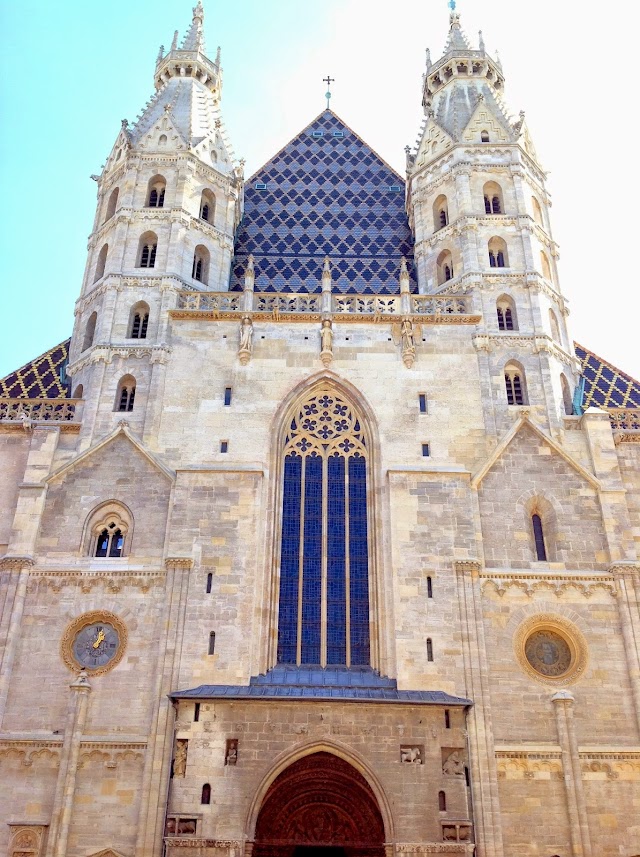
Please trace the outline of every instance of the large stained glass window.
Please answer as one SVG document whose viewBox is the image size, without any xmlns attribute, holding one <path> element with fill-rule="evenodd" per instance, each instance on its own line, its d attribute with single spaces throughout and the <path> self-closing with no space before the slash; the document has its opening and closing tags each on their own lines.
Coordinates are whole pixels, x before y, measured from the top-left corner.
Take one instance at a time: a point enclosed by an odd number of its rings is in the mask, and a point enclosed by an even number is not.
<svg viewBox="0 0 640 857">
<path fill-rule="evenodd" d="M 361 421 L 350 404 L 334 391 L 324 389 L 311 395 L 295 412 L 285 436 L 280 571 L 278 663 L 334 665 L 370 665 L 369 599 L 368 571 L 369 561 L 367 503 L 367 448 Z"/>
</svg>

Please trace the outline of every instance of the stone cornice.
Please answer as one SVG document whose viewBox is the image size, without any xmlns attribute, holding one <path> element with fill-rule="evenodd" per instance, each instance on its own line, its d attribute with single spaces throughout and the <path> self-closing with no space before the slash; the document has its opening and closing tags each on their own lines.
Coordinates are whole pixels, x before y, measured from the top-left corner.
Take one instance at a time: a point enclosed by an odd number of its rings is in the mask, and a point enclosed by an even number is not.
<svg viewBox="0 0 640 857">
<path fill-rule="evenodd" d="M 21 571 L 22 569 L 31 568 L 35 565 L 35 560 L 30 556 L 18 556 L 6 555 L 0 559 L 0 571 Z"/>
<path fill-rule="evenodd" d="M 117 571 L 105 569 L 104 571 L 61 571 L 45 570 L 31 571 L 28 591 L 33 592 L 42 586 L 56 593 L 61 591 L 65 586 L 77 586 L 85 594 L 90 592 L 97 586 L 103 586 L 104 590 L 113 593 L 119 593 L 124 587 L 137 588 L 143 593 L 147 593 L 153 586 L 164 583 L 165 577 L 165 570 L 144 572 L 137 571 Z"/>
<path fill-rule="evenodd" d="M 615 576 L 629 578 L 640 577 L 640 562 L 626 561 L 615 562 L 609 565 L 609 571 Z"/>
<path fill-rule="evenodd" d="M 96 344 L 87 351 L 83 353 L 79 359 L 67 367 L 67 374 L 71 376 L 89 365 L 103 362 L 109 365 L 115 359 L 141 359 L 148 358 L 151 364 L 159 363 L 166 364 L 172 351 L 170 347 L 164 344 L 156 345 L 114 345 Z"/>
<path fill-rule="evenodd" d="M 168 570 L 190 570 L 193 566 L 194 563 L 192 558 L 186 557 L 167 557 L 165 560 L 165 565 Z"/>
<path fill-rule="evenodd" d="M 472 340 L 477 351 L 493 352 L 496 348 L 505 347 L 509 349 L 518 348 L 527 348 L 535 354 L 544 353 L 549 353 L 561 362 L 570 367 L 574 372 L 579 373 L 581 369 L 581 361 L 576 357 L 571 355 L 560 346 L 547 334 L 537 335 L 531 335 L 515 333 L 485 334 L 476 334 Z"/>
<path fill-rule="evenodd" d="M 244 849 L 244 842 L 240 840 L 227 840 L 205 839 L 194 836 L 192 837 L 186 836 L 176 837 L 172 836 L 170 837 L 164 837 L 164 842 L 167 846 L 172 847 L 195 849 L 210 848 L 228 849 L 232 848 L 239 849 Z M 178 816 L 178 813 L 168 813 L 173 817 Z M 187 813 L 182 813 L 185 818 L 190 815 Z"/>
<path fill-rule="evenodd" d="M 545 590 L 559 597 L 571 589 L 587 598 L 591 597 L 599 588 L 612 597 L 616 598 L 616 590 L 612 577 L 598 572 L 585 574 L 549 572 L 544 573 L 508 571 L 502 572 L 493 570 L 489 571 L 485 570 L 478 575 L 483 579 L 482 587 L 483 591 L 490 586 L 500 597 L 504 596 L 509 588 L 514 587 L 530 597 L 538 590 Z"/>
<path fill-rule="evenodd" d="M 483 564 L 481 560 L 477 559 L 469 559 L 467 560 L 455 560 L 453 564 L 454 566 L 454 570 L 459 574 L 469 574 L 475 577 L 479 576 L 482 572 Z"/>
</svg>

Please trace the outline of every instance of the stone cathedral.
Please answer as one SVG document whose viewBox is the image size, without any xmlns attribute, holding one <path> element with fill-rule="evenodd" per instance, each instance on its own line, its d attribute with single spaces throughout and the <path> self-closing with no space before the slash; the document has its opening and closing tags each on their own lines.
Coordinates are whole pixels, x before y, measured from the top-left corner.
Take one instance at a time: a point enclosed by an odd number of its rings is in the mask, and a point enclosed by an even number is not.
<svg viewBox="0 0 640 857">
<path fill-rule="evenodd" d="M 235 156 L 221 115 L 222 68 L 205 50 L 203 9 L 198 1 L 189 30 L 156 58 L 153 95 L 134 124 L 124 121 L 97 183 L 96 213 L 71 338 L 0 381 L 0 854 L 14 857 L 391 857 L 401 854 L 492 857 L 635 857 L 640 854 L 640 383 L 572 340 L 559 281 L 546 182 L 525 117 L 507 112 L 502 64 L 467 38 L 454 9 L 442 57 L 427 61 L 423 82 L 424 122 L 401 177 L 333 111 L 326 108 L 249 179 Z"/>
</svg>

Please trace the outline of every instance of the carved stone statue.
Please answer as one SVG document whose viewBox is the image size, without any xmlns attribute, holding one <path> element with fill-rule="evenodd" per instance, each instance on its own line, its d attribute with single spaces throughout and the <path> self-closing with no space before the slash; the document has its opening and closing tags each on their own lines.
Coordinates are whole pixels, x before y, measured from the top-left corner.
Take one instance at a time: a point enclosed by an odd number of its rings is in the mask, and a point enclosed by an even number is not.
<svg viewBox="0 0 640 857">
<path fill-rule="evenodd" d="M 322 322 L 321 335 L 321 350 L 320 357 L 322 362 L 325 367 L 328 367 L 332 361 L 333 357 L 333 352 L 332 348 L 333 338 L 332 324 L 330 320 L 326 319 Z"/>
<path fill-rule="evenodd" d="M 422 760 L 421 747 L 401 747 L 401 762 L 411 764 L 421 764 Z"/>
<path fill-rule="evenodd" d="M 240 331 L 240 341 L 238 354 L 241 365 L 246 365 L 249 361 L 252 351 L 253 327 L 251 316 L 244 316 L 242 320 Z"/>
<path fill-rule="evenodd" d="M 443 765 L 443 773 L 447 775 L 464 776 L 464 763 L 461 759 L 458 751 L 454 751 L 448 756 Z"/>
<path fill-rule="evenodd" d="M 416 349 L 414 339 L 413 325 L 410 319 L 403 319 L 401 326 L 401 339 L 402 357 L 404 364 L 407 368 L 411 368 L 415 360 Z"/>
<path fill-rule="evenodd" d="M 184 739 L 178 739 L 176 742 L 176 747 L 173 771 L 175 777 L 185 777 L 186 769 L 188 746 L 188 740 Z"/>
</svg>

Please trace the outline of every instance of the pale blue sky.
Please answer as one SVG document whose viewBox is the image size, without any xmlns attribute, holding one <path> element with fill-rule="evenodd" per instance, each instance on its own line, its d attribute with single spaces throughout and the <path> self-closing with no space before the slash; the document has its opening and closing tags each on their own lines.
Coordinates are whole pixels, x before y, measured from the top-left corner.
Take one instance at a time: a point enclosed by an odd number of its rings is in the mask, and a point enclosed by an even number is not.
<svg viewBox="0 0 640 857">
<path fill-rule="evenodd" d="M 0 150 L 2 297 L 0 320 L 0 377 L 64 339 L 70 333 L 85 262 L 86 239 L 92 226 L 96 186 L 89 176 L 99 171 L 116 137 L 123 117 L 133 121 L 153 92 L 152 74 L 159 44 L 169 45 L 175 28 L 183 32 L 192 18 L 190 0 L 111 0 L 107 3 L 0 0 L 0 120 L 2 131 Z M 638 197 L 635 149 L 627 81 L 635 81 L 636 51 L 617 52 L 622 34 L 639 32 L 639 12 L 629 3 L 601 6 L 596 15 L 576 0 L 537 0 L 535 5 L 503 0 L 462 0 L 458 4 L 464 28 L 474 43 L 481 26 L 489 52 L 498 48 L 506 76 L 506 101 L 514 114 L 524 107 L 543 164 L 549 171 L 554 236 L 561 246 L 560 283 L 572 306 L 571 331 L 576 340 L 640 379 L 640 351 L 637 346 L 638 287 L 631 248 L 637 244 L 635 203 Z M 224 72 L 223 112 L 237 155 L 246 157 L 249 174 L 256 169 L 324 108 L 322 76 L 336 77 L 332 108 L 397 170 L 403 170 L 405 143 L 413 144 L 421 121 L 420 88 L 425 46 L 438 58 L 449 28 L 446 0 L 329 0 L 307 4 L 289 0 L 205 0 L 208 54 L 221 44 Z M 630 142 L 616 143 L 618 136 L 627 134 Z"/>
</svg>

